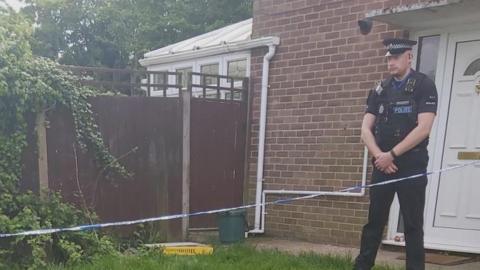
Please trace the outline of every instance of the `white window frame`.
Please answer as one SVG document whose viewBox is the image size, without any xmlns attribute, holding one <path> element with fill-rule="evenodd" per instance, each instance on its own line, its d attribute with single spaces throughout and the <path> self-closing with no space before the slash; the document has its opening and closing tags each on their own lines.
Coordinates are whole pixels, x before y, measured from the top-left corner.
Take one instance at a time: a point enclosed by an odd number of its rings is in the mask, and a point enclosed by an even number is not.
<svg viewBox="0 0 480 270">
<path fill-rule="evenodd" d="M 224 58 L 225 69 L 224 67 L 224 74 L 228 74 L 228 63 L 232 61 L 244 60 L 245 58 L 246 62 L 246 73 L 244 77 L 250 77 L 250 65 L 251 55 L 249 51 L 247 55 L 247 53 L 236 54 L 227 56 Z"/>
<path fill-rule="evenodd" d="M 176 72 L 176 70 L 186 68 L 192 68 L 192 72 L 201 73 L 201 65 L 219 64 L 219 75 L 227 75 L 228 67 L 228 62 L 233 61 L 242 60 L 246 60 L 246 72 L 245 77 L 250 77 L 251 53 L 250 51 L 243 51 L 234 53 L 219 55 L 184 61 L 172 63 L 157 65 L 148 66 L 147 69 L 149 71 L 163 71 Z M 168 80 L 169 84 L 175 84 L 175 78 L 170 75 Z M 199 78 L 197 75 L 192 83 L 200 84 Z"/>
<path fill-rule="evenodd" d="M 212 57 L 201 59 L 196 61 L 196 65 L 198 66 L 198 73 L 201 73 L 201 67 L 207 65 L 218 64 L 218 75 L 222 75 L 223 65 L 224 65 L 223 61 L 222 56 L 214 56 L 216 57 Z M 195 76 L 194 78 L 195 84 L 202 84 L 201 80 L 199 76 Z"/>
</svg>

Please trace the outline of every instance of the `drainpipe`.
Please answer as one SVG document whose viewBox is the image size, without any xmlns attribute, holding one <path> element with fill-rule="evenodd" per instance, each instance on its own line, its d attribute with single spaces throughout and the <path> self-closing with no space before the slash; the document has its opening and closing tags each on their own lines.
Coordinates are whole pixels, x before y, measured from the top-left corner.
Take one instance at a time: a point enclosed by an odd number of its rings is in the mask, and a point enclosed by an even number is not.
<svg viewBox="0 0 480 270">
<path fill-rule="evenodd" d="M 253 231 L 259 230 L 261 225 L 261 212 L 263 207 L 259 205 L 262 203 L 263 183 L 264 158 L 265 140 L 266 120 L 267 110 L 268 82 L 270 61 L 275 53 L 275 45 L 269 45 L 268 53 L 264 56 L 263 63 L 261 93 L 261 104 L 259 124 L 259 136 L 258 147 L 257 166 L 256 189 L 256 200 L 254 229 Z"/>
</svg>

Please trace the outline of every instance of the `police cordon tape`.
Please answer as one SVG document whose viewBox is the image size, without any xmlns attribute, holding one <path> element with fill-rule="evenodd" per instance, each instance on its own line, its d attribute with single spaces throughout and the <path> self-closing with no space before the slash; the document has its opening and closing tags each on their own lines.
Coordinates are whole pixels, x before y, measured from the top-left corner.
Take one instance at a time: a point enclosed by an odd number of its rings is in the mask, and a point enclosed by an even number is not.
<svg viewBox="0 0 480 270">
<path fill-rule="evenodd" d="M 252 204 L 236 207 L 227 208 L 191 213 L 187 213 L 170 215 L 126 221 L 105 223 L 82 225 L 73 227 L 63 228 L 55 228 L 34 230 L 11 233 L 1 233 L 0 238 L 3 238 L 19 236 L 33 236 L 57 233 L 62 232 L 67 232 L 86 231 L 109 227 L 133 225 L 150 222 L 163 221 L 203 215 L 221 213 L 236 210 L 252 208 L 258 206 L 264 206 L 278 204 L 284 204 L 290 202 L 318 197 L 328 194 L 329 193 L 315 192 L 314 194 L 290 198 L 284 199 L 279 199 L 274 201 L 257 204 Z M 478 164 L 480 164 L 480 160 L 475 161 L 442 169 L 435 171 L 417 174 L 409 176 L 366 185 L 360 185 L 347 188 L 337 191 L 340 192 L 348 192 L 358 190 L 364 188 L 369 188 L 391 184 L 407 180 L 444 172 Z"/>
</svg>

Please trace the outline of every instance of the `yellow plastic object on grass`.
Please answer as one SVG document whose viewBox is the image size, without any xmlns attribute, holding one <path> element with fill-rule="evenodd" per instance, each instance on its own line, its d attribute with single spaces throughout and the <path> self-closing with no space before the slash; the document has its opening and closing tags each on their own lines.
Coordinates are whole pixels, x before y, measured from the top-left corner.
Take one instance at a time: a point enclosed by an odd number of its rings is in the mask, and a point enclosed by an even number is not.
<svg viewBox="0 0 480 270">
<path fill-rule="evenodd" d="M 168 255 L 211 255 L 213 252 L 213 246 L 207 245 L 191 242 L 179 242 L 177 243 L 170 243 L 148 244 L 144 246 L 151 248 L 160 248 L 163 254 Z"/>
</svg>

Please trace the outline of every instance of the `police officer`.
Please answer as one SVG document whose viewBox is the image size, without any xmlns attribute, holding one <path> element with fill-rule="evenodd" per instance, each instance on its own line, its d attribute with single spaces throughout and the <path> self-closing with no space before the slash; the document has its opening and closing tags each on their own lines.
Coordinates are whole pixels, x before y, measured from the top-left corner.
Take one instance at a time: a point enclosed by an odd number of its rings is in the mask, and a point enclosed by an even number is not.
<svg viewBox="0 0 480 270">
<path fill-rule="evenodd" d="M 412 69 L 411 64 L 413 56 L 412 48 L 417 42 L 406 39 L 390 38 L 383 41 L 387 49 L 386 58 L 388 65 L 389 77 L 378 84 L 376 88 L 370 92 L 367 101 L 367 107 L 362 126 L 362 139 L 372 155 L 374 168 L 372 175 L 372 184 L 384 181 L 426 172 L 428 161 L 427 145 L 429 136 L 437 110 L 437 92 L 434 82 L 425 75 Z M 395 193 L 397 193 L 404 222 L 404 232 L 406 243 L 406 270 L 424 270 L 425 256 L 423 242 L 423 217 L 427 179 L 426 175 L 418 178 L 381 186 L 373 187 L 370 191 L 370 201 L 368 223 L 363 227 L 360 252 L 355 261 L 354 270 L 368 270 L 373 267 L 377 253 L 388 218 L 389 210 Z"/>
</svg>

